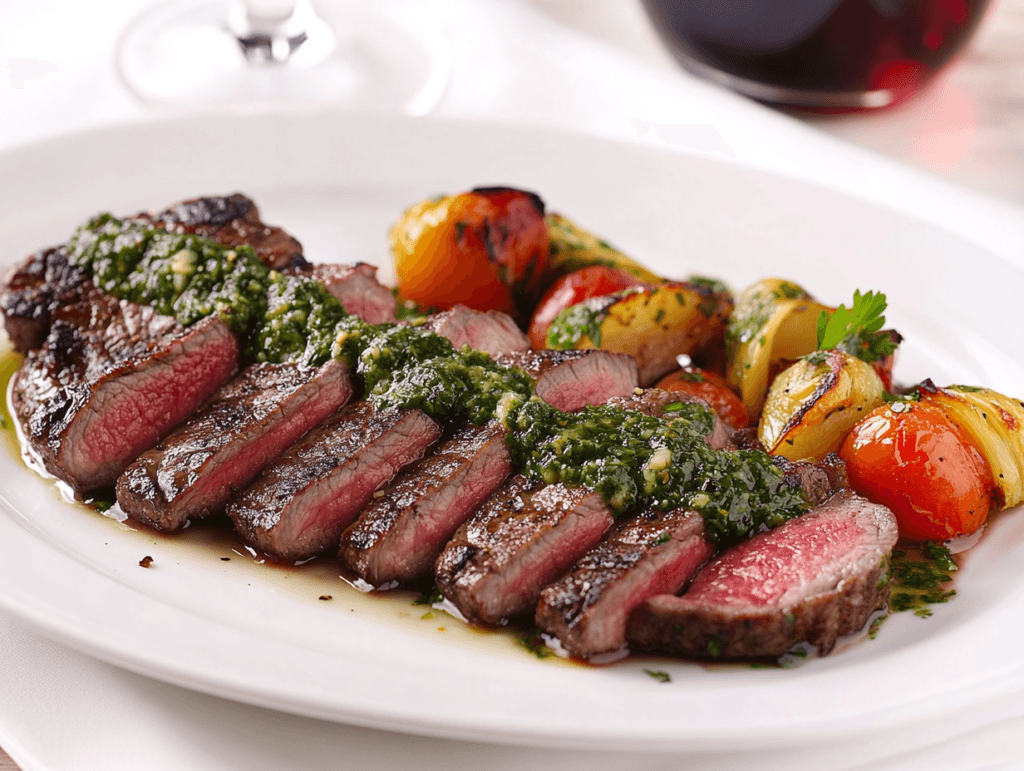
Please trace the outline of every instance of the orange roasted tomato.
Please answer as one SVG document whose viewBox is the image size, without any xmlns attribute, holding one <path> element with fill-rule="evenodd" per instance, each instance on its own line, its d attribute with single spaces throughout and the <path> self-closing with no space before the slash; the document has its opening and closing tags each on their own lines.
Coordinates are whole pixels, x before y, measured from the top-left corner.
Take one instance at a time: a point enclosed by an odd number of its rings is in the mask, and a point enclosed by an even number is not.
<svg viewBox="0 0 1024 771">
<path fill-rule="evenodd" d="M 509 188 L 478 188 L 469 192 L 425 201 L 409 209 L 392 229 L 390 235 L 399 294 L 425 308 L 445 309 L 460 303 L 479 310 L 501 310 L 524 320 L 553 277 L 549 262 L 549 239 L 542 200 L 536 194 Z"/>
<path fill-rule="evenodd" d="M 890 508 L 897 517 L 901 536 L 916 540 L 943 540 L 972 533 L 985 522 L 992 504 L 994 489 L 992 473 L 979 451 L 961 428 L 952 422 L 941 408 L 927 403 L 902 401 L 878 407 L 855 426 L 840 449 L 840 455 L 847 465 L 851 486 L 869 498 Z"/>
<path fill-rule="evenodd" d="M 738 396 L 721 376 L 698 368 L 690 367 L 680 370 L 665 377 L 655 384 L 655 388 L 683 393 L 700 398 L 709 404 L 726 424 L 735 429 L 747 428 L 749 424 L 747 412 Z"/>
<path fill-rule="evenodd" d="M 546 349 L 546 337 L 548 328 L 554 319 L 564 310 L 589 298 L 605 296 L 629 287 L 642 285 L 640 279 L 624 271 L 610 267 L 594 265 L 579 269 L 560 278 L 550 287 L 536 307 L 528 331 L 531 347 L 535 349 Z"/>
</svg>

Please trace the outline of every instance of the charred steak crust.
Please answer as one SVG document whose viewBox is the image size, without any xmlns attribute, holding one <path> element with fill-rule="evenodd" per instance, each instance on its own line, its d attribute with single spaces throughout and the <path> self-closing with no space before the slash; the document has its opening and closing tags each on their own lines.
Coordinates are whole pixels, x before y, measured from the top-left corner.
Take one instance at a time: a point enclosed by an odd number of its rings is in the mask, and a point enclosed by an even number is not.
<svg viewBox="0 0 1024 771">
<path fill-rule="evenodd" d="M 502 366 L 522 368 L 536 380 L 535 395 L 564 412 L 577 411 L 588 405 L 600 405 L 615 397 L 628 397 L 639 385 L 636 360 L 627 354 L 591 349 L 578 350 L 533 350 L 502 353 L 493 356 L 494 361 Z"/>
<path fill-rule="evenodd" d="M 357 521 L 343 534 L 339 555 L 342 562 L 361 578 L 376 587 L 397 583 L 414 584 L 429 576 L 434 563 L 445 544 L 476 506 L 499 487 L 511 472 L 511 458 L 504 440 L 504 431 L 495 421 L 479 427 L 468 426 L 439 447 L 436 453 L 409 466 L 363 512 Z"/>
<path fill-rule="evenodd" d="M 51 324 L 60 309 L 81 301 L 95 289 L 88 272 L 69 263 L 65 246 L 41 250 L 9 269 L 0 281 L 0 311 L 4 313 L 5 327 L 16 351 L 25 352 L 40 347 L 45 340 Z M 267 226 L 262 223 L 258 209 L 252 200 L 240 194 L 230 196 L 197 198 L 180 202 L 157 214 L 141 213 L 127 219 L 180 233 L 191 233 L 210 238 L 227 246 L 250 245 L 264 262 L 275 269 L 306 266 L 301 244 L 280 228 Z"/>
<path fill-rule="evenodd" d="M 646 600 L 631 615 L 628 630 L 629 642 L 639 648 L 660 650 L 697 658 L 746 658 L 779 656 L 803 640 L 817 646 L 819 655 L 830 653 L 839 636 L 861 630 L 871 613 L 885 603 L 889 588 L 888 564 L 898 533 L 894 516 L 887 508 L 871 503 L 850 492 L 842 492 L 805 515 L 759 535 L 721 554 L 699 571 L 684 596 L 659 595 Z"/>
<path fill-rule="evenodd" d="M 791 461 L 781 456 L 772 456 L 772 461 L 783 473 L 788 483 L 793 486 L 802 488 L 811 506 L 816 506 L 823 503 L 835 494 L 849 487 L 846 464 L 837 454 L 831 453 L 819 462 L 799 461 Z"/>
<path fill-rule="evenodd" d="M 152 309 L 93 293 L 88 300 L 61 311 L 61 318 L 53 323 L 43 347 L 31 352 L 13 380 L 12 405 L 29 444 L 48 471 L 81 492 L 112 485 L 127 465 L 205 402 L 237 369 L 239 346 L 232 332 L 219 318 L 211 317 L 187 329 L 169 317 L 157 315 Z"/>
<path fill-rule="evenodd" d="M 264 470 L 254 483 L 228 505 L 227 511 L 241 536 L 252 546 L 271 556 L 287 560 L 307 559 L 337 546 L 342 532 L 368 502 L 375 491 L 389 482 L 402 467 L 420 458 L 440 436 L 440 427 L 419 410 L 377 409 L 370 402 L 359 402 L 348 406 L 315 429 Z"/>
<path fill-rule="evenodd" d="M 439 557 L 435 567 L 435 575 L 439 590 L 467 619 L 487 624 L 501 624 L 514 617 L 532 615 L 541 589 L 557 577 L 576 559 L 597 542 L 612 523 L 612 516 L 600 495 L 583 488 L 568 488 L 561 484 L 545 485 L 517 475 L 486 500 L 460 528 Z"/>
<path fill-rule="evenodd" d="M 117 480 L 116 495 L 122 510 L 133 518 L 163 532 L 174 532 L 190 521 L 222 510 L 234 492 L 246 486 L 266 465 L 307 432 L 340 408 L 352 393 L 346 365 L 334 359 L 318 369 L 291 364 L 253 364 L 220 390 L 206 407 L 154 448 L 142 454 Z"/>
<path fill-rule="evenodd" d="M 303 257 L 301 244 L 281 228 L 267 225 L 262 222 L 258 208 L 252 200 L 241 194 L 218 197 L 202 197 L 179 202 L 154 215 L 139 214 L 133 219 L 152 222 L 154 226 L 176 233 L 191 233 L 212 239 L 228 247 L 250 245 L 263 262 L 273 269 L 304 266 L 308 263 Z"/>
<path fill-rule="evenodd" d="M 48 333 L 53 315 L 60 308 L 80 301 L 93 286 L 87 272 L 70 264 L 64 246 L 42 250 L 7 270 L 0 282 L 0 310 L 4 314 L 5 327 L 15 350 L 24 353 L 42 346 Z"/>
<path fill-rule="evenodd" d="M 535 619 L 539 628 L 557 638 L 564 649 L 573 655 L 583 659 L 627 653 L 626 627 L 631 611 L 645 599 L 657 594 L 674 594 L 682 588 L 701 564 L 715 552 L 705 537 L 702 517 L 697 512 L 678 510 L 665 512 L 646 510 L 634 518 L 617 523 L 603 540 L 577 561 L 568 573 L 541 592 Z"/>
</svg>

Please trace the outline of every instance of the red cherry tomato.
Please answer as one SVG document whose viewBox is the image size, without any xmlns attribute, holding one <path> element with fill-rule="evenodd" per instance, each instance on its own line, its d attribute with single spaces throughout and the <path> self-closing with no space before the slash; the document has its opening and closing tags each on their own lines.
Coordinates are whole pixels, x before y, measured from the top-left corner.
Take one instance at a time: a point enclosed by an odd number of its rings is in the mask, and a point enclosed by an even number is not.
<svg viewBox="0 0 1024 771">
<path fill-rule="evenodd" d="M 725 379 L 716 374 L 700 369 L 691 367 L 680 370 L 665 377 L 654 386 L 662 390 L 679 392 L 698 397 L 708 403 L 725 423 L 735 429 L 745 428 L 749 425 L 747 412 L 738 396 L 728 385 Z"/>
<path fill-rule="evenodd" d="M 856 425 L 841 447 L 840 455 L 847 464 L 851 486 L 869 498 L 890 508 L 896 515 L 901 536 L 916 540 L 943 540 L 972 533 L 983 524 L 992 505 L 994 482 L 990 468 L 964 431 L 951 421 L 940 407 L 925 403 L 897 402 L 878 407 Z"/>
<path fill-rule="evenodd" d="M 532 349 L 543 349 L 547 347 L 546 342 L 547 329 L 558 314 L 567 308 L 589 298 L 607 295 L 629 287 L 643 285 L 638 278 L 622 270 L 604 266 L 589 266 L 563 276 L 550 287 L 537 306 L 529 327 L 529 336 Z"/>
</svg>

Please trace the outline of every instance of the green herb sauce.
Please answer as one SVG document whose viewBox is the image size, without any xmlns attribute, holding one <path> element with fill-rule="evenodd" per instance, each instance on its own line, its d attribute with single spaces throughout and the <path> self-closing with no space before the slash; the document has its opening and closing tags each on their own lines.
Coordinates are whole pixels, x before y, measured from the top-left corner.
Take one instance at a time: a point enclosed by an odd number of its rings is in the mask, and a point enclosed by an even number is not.
<svg viewBox="0 0 1024 771">
<path fill-rule="evenodd" d="M 889 602 L 891 612 L 914 611 L 915 615 L 926 617 L 932 615 L 928 605 L 947 602 L 956 593 L 950 586 L 958 566 L 947 548 L 933 542 L 927 542 L 920 546 L 907 546 L 893 551 L 892 567 L 892 586 Z"/>
<path fill-rule="evenodd" d="M 697 510 L 704 518 L 708 538 L 721 545 L 737 542 L 763 529 L 773 528 L 805 511 L 807 503 L 801 490 L 787 486 L 783 474 L 764 453 L 751 451 L 719 452 L 711 450 L 703 439 L 713 428 L 713 415 L 701 405 L 678 403 L 676 409 L 661 419 L 608 406 L 590 406 L 577 413 L 564 413 L 535 398 L 512 407 L 505 420 L 510 433 L 507 439 L 515 466 L 534 479 L 588 487 L 600 493 L 617 515 L 632 513 L 647 505 L 660 510 L 683 508 Z"/>
<path fill-rule="evenodd" d="M 91 271 L 98 286 L 113 296 L 149 305 L 187 326 L 216 313 L 240 336 L 246 356 L 255 361 L 296 362 L 315 367 L 333 357 L 345 359 L 366 397 L 382 407 L 418 408 L 444 424 L 482 423 L 498 416 L 510 431 L 507 438 L 515 466 L 533 479 L 590 487 L 602 495 L 616 514 L 632 513 L 647 505 L 658 509 L 691 508 L 703 514 L 709 538 L 724 546 L 801 514 L 807 506 L 802 491 L 787 485 L 781 472 L 763 452 L 713 452 L 702 439 L 713 430 L 713 414 L 700 404 L 669 404 L 663 419 L 605 406 L 587 408 L 578 413 L 564 413 L 532 396 L 533 382 L 523 370 L 496 365 L 486 353 L 465 348 L 456 351 L 447 339 L 416 325 L 372 325 L 346 313 L 341 304 L 316 280 L 286 275 L 266 267 L 250 247 L 229 248 L 195 235 L 176 234 L 102 215 L 78 229 L 69 243 L 70 261 Z M 574 306 L 554 322 L 552 334 L 566 334 L 565 348 L 585 334 L 599 344 L 601 318 L 609 298 L 598 298 L 601 302 Z"/>
</svg>

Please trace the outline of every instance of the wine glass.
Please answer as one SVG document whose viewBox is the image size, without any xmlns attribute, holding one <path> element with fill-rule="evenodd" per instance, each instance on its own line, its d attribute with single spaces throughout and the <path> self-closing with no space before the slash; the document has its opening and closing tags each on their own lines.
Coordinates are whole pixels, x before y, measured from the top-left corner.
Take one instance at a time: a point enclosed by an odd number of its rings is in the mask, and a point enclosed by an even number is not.
<svg viewBox="0 0 1024 771">
<path fill-rule="evenodd" d="M 118 72 L 129 89 L 146 104 L 163 107 L 328 105 L 345 109 L 396 112 L 420 116 L 430 111 L 442 97 L 450 77 L 450 63 L 442 35 L 418 14 L 414 23 L 395 11 L 395 4 L 386 0 L 334 0 L 315 6 L 308 0 L 176 0 L 153 5 L 129 24 L 118 46 Z"/>
</svg>

